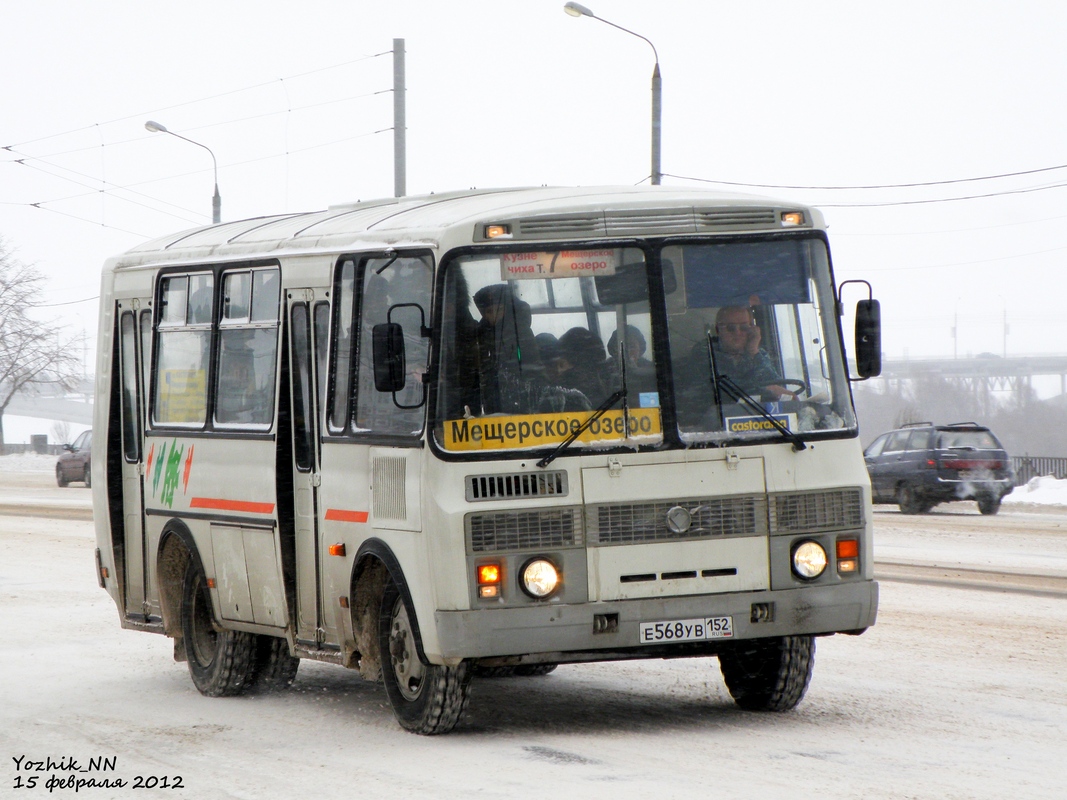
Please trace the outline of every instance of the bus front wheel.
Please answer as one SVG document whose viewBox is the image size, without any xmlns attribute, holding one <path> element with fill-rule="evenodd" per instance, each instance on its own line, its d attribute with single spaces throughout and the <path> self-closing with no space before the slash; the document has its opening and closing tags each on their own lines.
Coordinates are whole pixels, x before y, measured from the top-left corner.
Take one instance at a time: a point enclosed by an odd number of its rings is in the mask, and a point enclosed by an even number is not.
<svg viewBox="0 0 1067 800">
<path fill-rule="evenodd" d="M 418 655 L 410 613 L 396 584 L 390 578 L 384 590 L 379 617 L 379 641 L 383 680 L 393 712 L 401 726 L 412 732 L 427 735 L 447 733 L 456 726 L 468 702 L 471 673 L 470 663 L 466 662 L 454 667 L 424 664 Z"/>
<path fill-rule="evenodd" d="M 248 686 L 253 673 L 256 651 L 255 635 L 247 633 L 221 629 L 215 622 L 206 580 L 198 566 L 190 560 L 183 581 L 182 617 L 183 642 L 192 680 L 197 689 L 206 696 L 215 697 L 232 696 L 242 693 Z"/>
<path fill-rule="evenodd" d="M 720 667 L 725 683 L 736 704 L 745 710 L 782 712 L 794 709 L 806 693 L 814 665 L 815 642 L 813 636 L 785 636 L 775 638 L 738 641 L 729 649 L 719 655 Z"/>
</svg>

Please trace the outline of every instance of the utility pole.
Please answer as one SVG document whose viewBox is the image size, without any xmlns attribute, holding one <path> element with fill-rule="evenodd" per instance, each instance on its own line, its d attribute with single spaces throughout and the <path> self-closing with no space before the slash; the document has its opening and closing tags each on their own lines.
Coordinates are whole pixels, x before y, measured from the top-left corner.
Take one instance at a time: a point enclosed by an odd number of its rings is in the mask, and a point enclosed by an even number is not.
<svg viewBox="0 0 1067 800">
<path fill-rule="evenodd" d="M 405 40 L 401 38 L 393 38 L 393 86 L 394 108 L 394 196 L 403 197 L 406 193 L 406 130 L 405 87 Z"/>
</svg>

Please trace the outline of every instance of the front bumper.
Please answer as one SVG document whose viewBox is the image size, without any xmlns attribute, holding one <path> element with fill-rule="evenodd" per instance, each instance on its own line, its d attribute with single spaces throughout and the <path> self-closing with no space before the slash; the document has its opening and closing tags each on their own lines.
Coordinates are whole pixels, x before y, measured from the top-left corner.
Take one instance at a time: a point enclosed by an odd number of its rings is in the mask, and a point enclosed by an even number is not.
<svg viewBox="0 0 1067 800">
<path fill-rule="evenodd" d="M 522 608 L 439 611 L 435 614 L 439 642 L 446 643 L 440 656 L 448 660 L 550 654 L 558 662 L 641 657 L 646 650 L 648 657 L 694 654 L 692 643 L 661 646 L 642 645 L 639 639 L 640 623 L 724 616 L 732 616 L 734 637 L 701 643 L 707 650 L 733 640 L 807 634 L 824 634 L 861 631 L 875 623 L 878 599 L 878 584 L 873 581 L 858 581 L 830 586 L 811 586 L 797 589 L 604 602 L 569 605 L 546 603 Z M 608 615 L 617 615 L 617 626 L 610 632 L 595 633 Z M 764 608 L 773 603 L 771 619 L 754 620 L 761 615 L 754 606 Z"/>
</svg>

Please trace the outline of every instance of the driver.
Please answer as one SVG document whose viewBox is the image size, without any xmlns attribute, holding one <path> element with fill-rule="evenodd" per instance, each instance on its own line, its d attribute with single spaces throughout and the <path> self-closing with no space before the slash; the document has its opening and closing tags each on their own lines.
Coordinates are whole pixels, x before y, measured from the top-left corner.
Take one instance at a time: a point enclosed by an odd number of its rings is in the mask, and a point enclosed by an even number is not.
<svg viewBox="0 0 1067 800">
<path fill-rule="evenodd" d="M 779 384 L 782 380 L 775 369 L 769 355 L 760 346 L 761 332 L 755 321 L 752 309 L 739 306 L 728 306 L 720 309 L 716 317 L 716 331 L 718 342 L 716 350 L 718 372 L 737 384 L 747 394 L 775 400 L 796 399 L 797 395 Z"/>
</svg>

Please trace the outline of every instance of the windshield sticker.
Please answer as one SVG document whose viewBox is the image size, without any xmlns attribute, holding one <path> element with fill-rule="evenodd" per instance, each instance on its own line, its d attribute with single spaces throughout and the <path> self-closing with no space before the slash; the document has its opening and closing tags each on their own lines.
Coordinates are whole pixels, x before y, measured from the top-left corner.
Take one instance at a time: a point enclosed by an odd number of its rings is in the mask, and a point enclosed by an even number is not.
<svg viewBox="0 0 1067 800">
<path fill-rule="evenodd" d="M 590 412 L 572 413 L 566 412 L 450 420 L 444 422 L 444 445 L 447 450 L 493 450 L 554 445 L 563 441 L 589 417 Z M 612 410 L 605 413 L 591 424 L 575 441 L 586 443 L 623 441 L 626 435 L 622 410 Z M 631 437 L 657 436 L 662 433 L 659 409 L 630 409 L 629 424 Z"/>
<path fill-rule="evenodd" d="M 502 280 L 571 278 L 576 277 L 614 275 L 616 270 L 615 250 L 606 250 L 593 250 L 517 253 L 505 253 L 501 255 L 501 276 Z"/>
<path fill-rule="evenodd" d="M 736 416 L 725 418 L 726 430 L 730 433 L 773 432 L 778 430 L 770 421 L 760 416 Z M 769 414 L 772 418 L 788 430 L 795 431 L 797 427 L 797 419 L 796 414 L 789 413 L 785 414 Z"/>
</svg>

